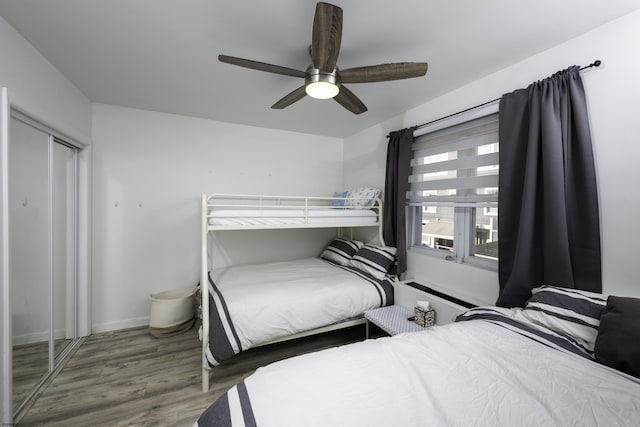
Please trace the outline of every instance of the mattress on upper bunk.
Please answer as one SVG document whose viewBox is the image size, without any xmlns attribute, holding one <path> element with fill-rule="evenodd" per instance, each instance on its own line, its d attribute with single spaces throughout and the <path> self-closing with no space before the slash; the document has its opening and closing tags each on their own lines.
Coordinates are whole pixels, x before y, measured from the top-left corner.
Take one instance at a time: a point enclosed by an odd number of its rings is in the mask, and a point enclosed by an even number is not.
<svg viewBox="0 0 640 427">
<path fill-rule="evenodd" d="M 367 224 L 375 224 L 378 220 L 378 215 L 376 211 L 369 209 L 337 208 L 316 208 L 307 210 L 299 209 L 210 209 L 208 216 L 208 224 L 214 226 L 255 225 L 279 225 L 348 223 Z"/>
<path fill-rule="evenodd" d="M 393 287 L 389 278 L 379 280 L 352 267 L 340 266 L 318 258 L 307 258 L 298 260 L 255 265 L 235 266 L 214 271 L 210 278 L 209 290 L 210 300 L 210 319 L 209 346 L 206 352 L 209 363 L 213 366 L 239 352 L 283 337 L 329 325 L 362 315 L 365 310 L 393 303 Z"/>
</svg>

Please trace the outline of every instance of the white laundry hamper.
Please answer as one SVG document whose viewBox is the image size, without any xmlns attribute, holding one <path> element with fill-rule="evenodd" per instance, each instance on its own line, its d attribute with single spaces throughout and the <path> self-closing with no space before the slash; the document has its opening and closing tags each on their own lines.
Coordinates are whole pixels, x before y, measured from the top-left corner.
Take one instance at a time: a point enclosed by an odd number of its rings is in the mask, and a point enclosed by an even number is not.
<svg viewBox="0 0 640 427">
<path fill-rule="evenodd" d="M 194 301 L 194 296 L 196 288 L 188 289 L 172 290 L 155 293 L 150 295 L 151 306 L 149 326 L 149 330 L 152 335 L 158 338 L 172 336 L 186 331 L 192 328 L 195 321 Z"/>
</svg>

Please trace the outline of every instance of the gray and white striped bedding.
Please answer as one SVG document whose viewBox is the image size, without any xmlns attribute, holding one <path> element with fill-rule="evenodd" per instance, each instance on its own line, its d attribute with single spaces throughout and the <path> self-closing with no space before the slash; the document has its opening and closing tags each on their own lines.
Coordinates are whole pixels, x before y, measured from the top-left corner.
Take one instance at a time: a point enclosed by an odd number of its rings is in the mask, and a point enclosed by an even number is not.
<svg viewBox="0 0 640 427">
<path fill-rule="evenodd" d="M 568 336 L 575 340 L 576 344 L 589 354 L 593 355 L 594 348 L 601 316 L 607 304 L 607 297 L 601 294 L 582 290 L 565 288 L 543 285 L 532 290 L 532 295 L 521 312 L 530 322 L 541 325 L 561 335 Z"/>
<path fill-rule="evenodd" d="M 543 344 L 556 349 L 561 349 L 575 354 L 584 357 L 593 359 L 593 355 L 582 346 L 572 337 L 568 335 L 563 335 L 538 324 L 529 321 L 523 317 L 524 310 L 495 307 L 478 307 L 467 311 L 463 313 L 456 318 L 456 322 L 475 320 L 483 320 L 491 322 Z"/>
<path fill-rule="evenodd" d="M 361 316 L 364 311 L 372 308 L 393 304 L 393 287 L 390 279 L 379 280 L 352 267 L 339 265 L 316 258 L 258 265 L 234 267 L 220 271 L 209 277 L 209 296 L 210 300 L 209 319 L 209 345 L 206 351 L 207 360 L 212 367 L 236 354 L 249 348 L 300 332 L 314 329 Z"/>
<path fill-rule="evenodd" d="M 528 425 L 635 426 L 640 418 L 640 380 L 593 361 L 587 352 L 555 333 L 518 316 L 519 309 L 512 310 L 492 307 L 479 307 L 462 314 L 456 323 L 430 328 L 422 332 L 408 333 L 334 348 L 289 359 L 260 368 L 240 384 L 233 387 L 202 414 L 195 426 L 352 426 L 503 426 Z"/>
<path fill-rule="evenodd" d="M 195 425 L 229 427 L 234 426 L 231 410 L 233 407 L 235 413 L 241 414 L 242 418 L 242 425 L 246 427 L 255 427 L 256 423 L 245 383 L 243 380 L 230 390 L 217 399 L 205 413 L 203 413 Z"/>
</svg>

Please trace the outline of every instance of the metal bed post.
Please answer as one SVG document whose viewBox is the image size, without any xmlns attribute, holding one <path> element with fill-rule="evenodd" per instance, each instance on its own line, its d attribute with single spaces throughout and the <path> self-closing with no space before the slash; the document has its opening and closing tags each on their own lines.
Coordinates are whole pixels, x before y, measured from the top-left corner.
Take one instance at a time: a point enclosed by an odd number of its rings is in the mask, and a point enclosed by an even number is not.
<svg viewBox="0 0 640 427">
<path fill-rule="evenodd" d="M 383 235 L 383 219 L 382 214 L 383 216 L 382 207 L 382 203 L 380 199 L 377 199 L 378 218 L 379 226 L 378 225 L 379 237 L 381 245 L 382 246 L 386 246 Z"/>
<path fill-rule="evenodd" d="M 200 282 L 201 294 L 202 322 L 201 326 L 202 330 L 202 391 L 206 393 L 209 389 L 209 373 L 208 362 L 206 356 L 206 351 L 209 341 L 209 304 L 208 281 L 208 258 L 207 253 L 208 231 L 208 204 L 206 194 L 203 194 L 201 208 L 202 227 L 201 232 L 201 275 Z"/>
</svg>

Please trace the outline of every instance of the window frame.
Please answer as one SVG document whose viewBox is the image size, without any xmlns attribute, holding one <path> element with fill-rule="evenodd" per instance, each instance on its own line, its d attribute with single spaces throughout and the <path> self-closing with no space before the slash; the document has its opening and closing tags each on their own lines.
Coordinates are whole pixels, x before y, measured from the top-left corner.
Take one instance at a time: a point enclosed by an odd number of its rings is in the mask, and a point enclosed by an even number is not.
<svg viewBox="0 0 640 427">
<path fill-rule="evenodd" d="M 476 209 L 488 210 L 492 208 L 487 206 L 469 207 L 454 207 L 454 217 L 453 221 L 454 233 L 454 245 L 452 253 L 422 245 L 422 210 L 425 206 L 416 206 L 408 205 L 407 214 L 410 248 L 426 255 L 441 258 L 461 264 L 466 264 L 498 272 L 499 259 L 491 259 L 471 254 L 475 244 L 475 235 Z M 479 108 L 436 122 L 429 126 L 414 131 L 414 137 L 423 135 L 498 113 L 498 101 Z"/>
</svg>

